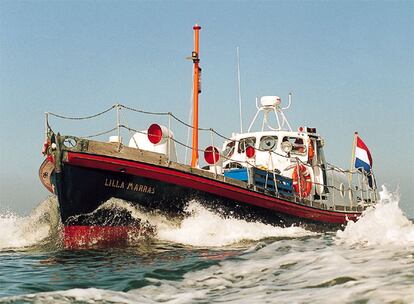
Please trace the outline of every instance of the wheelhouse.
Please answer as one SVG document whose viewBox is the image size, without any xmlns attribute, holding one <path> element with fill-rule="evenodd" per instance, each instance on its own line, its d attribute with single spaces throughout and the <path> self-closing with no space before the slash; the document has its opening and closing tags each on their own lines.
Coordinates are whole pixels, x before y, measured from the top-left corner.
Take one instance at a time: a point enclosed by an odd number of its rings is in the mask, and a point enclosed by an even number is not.
<svg viewBox="0 0 414 304">
<path fill-rule="evenodd" d="M 278 131 L 265 131 L 261 132 L 256 132 L 240 134 L 235 134 L 231 139 L 224 142 L 222 152 L 224 158 L 223 169 L 256 166 L 261 166 L 269 170 L 273 170 L 277 169 L 281 172 L 284 168 L 280 165 L 285 165 L 291 159 L 306 163 L 311 161 L 316 149 L 316 141 L 321 138 L 316 134 L 311 135 L 306 132 Z M 248 150 L 248 146 L 254 149 L 254 153 Z"/>
</svg>

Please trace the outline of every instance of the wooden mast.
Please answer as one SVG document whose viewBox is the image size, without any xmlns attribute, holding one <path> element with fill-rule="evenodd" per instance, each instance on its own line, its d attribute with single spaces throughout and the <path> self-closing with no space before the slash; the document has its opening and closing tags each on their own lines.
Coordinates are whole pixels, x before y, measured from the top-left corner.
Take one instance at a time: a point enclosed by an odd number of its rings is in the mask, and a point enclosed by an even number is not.
<svg viewBox="0 0 414 304">
<path fill-rule="evenodd" d="M 198 96 L 201 91 L 200 88 L 200 75 L 201 69 L 199 66 L 199 30 L 202 28 L 197 24 L 193 25 L 194 35 L 194 50 L 191 57 L 193 61 L 194 70 L 193 81 L 193 121 L 192 144 L 192 154 L 191 167 L 198 167 Z"/>
</svg>

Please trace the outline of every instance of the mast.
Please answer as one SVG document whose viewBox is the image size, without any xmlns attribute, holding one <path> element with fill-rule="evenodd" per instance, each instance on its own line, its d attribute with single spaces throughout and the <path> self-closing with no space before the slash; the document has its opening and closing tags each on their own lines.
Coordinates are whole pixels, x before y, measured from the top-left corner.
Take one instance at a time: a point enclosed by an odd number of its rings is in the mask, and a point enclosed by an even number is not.
<svg viewBox="0 0 414 304">
<path fill-rule="evenodd" d="M 201 91 L 200 88 L 200 75 L 201 69 L 199 66 L 199 30 L 202 28 L 197 24 L 193 25 L 194 35 L 194 50 L 191 57 L 193 61 L 193 121 L 192 146 L 192 154 L 191 167 L 198 167 L 198 96 Z"/>
</svg>

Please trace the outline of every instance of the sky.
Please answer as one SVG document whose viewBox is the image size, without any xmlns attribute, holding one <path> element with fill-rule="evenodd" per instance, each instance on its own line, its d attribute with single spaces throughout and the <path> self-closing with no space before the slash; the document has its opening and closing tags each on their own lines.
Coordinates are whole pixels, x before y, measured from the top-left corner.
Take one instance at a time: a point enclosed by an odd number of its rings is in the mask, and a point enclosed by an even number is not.
<svg viewBox="0 0 414 304">
<path fill-rule="evenodd" d="M 82 116 L 97 113 L 117 103 L 149 111 L 170 111 L 184 120 L 188 119 L 191 98 L 192 64 L 187 58 L 193 49 L 193 24 L 200 23 L 200 54 L 202 71 L 202 92 L 200 96 L 200 127 L 214 128 L 226 136 L 239 130 L 236 46 L 240 48 L 241 90 L 244 127 L 249 124 L 255 112 L 255 97 L 278 94 L 285 103 L 289 92 L 293 92 L 293 104 L 286 114 L 292 127 L 305 126 L 315 127 L 325 139 L 325 156 L 329 162 L 344 168 L 350 168 L 353 135 L 356 130 L 372 152 L 377 183 L 401 194 L 400 206 L 409 217 L 414 218 L 414 160 L 414 1 L 18 1 L 1 0 L 0 8 L 0 208 L 26 215 L 49 195 L 38 180 L 38 168 L 43 160 L 41 149 L 44 139 L 44 111 L 73 116 Z M 65 134 L 83 135 L 112 128 L 115 123 L 115 115 L 105 117 L 96 124 L 69 123 L 53 120 L 52 127 Z M 150 120 L 125 114 L 130 126 L 139 129 L 146 129 Z M 186 132 L 172 128 L 175 134 L 185 138 Z M 159 117 L 152 117 L 155 123 Z"/>
</svg>

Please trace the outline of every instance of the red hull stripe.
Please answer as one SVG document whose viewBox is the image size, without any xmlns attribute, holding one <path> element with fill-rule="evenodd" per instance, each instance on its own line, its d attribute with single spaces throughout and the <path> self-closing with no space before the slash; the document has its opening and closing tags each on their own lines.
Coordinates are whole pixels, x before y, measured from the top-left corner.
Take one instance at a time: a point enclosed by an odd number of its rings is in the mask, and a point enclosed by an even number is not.
<svg viewBox="0 0 414 304">
<path fill-rule="evenodd" d="M 285 214 L 327 223 L 345 223 L 347 218 L 354 221 L 361 213 L 357 212 L 345 213 L 333 211 L 322 210 L 271 197 L 217 181 L 168 168 L 156 166 L 138 162 L 102 156 L 69 152 L 67 163 L 72 165 L 95 169 L 106 170 L 116 172 L 122 172 L 133 175 L 140 176 L 197 190 L 205 192 L 268 209 Z"/>
<path fill-rule="evenodd" d="M 96 245 L 108 244 L 121 243 L 126 243 L 129 233 L 135 229 L 135 227 L 121 226 L 64 226 L 64 246 L 67 248 L 73 248 Z"/>
</svg>

